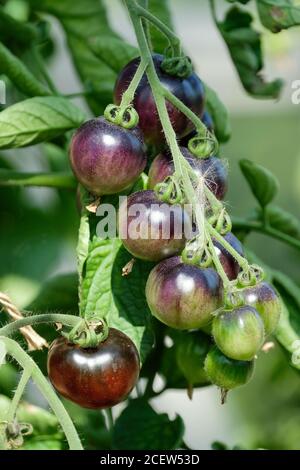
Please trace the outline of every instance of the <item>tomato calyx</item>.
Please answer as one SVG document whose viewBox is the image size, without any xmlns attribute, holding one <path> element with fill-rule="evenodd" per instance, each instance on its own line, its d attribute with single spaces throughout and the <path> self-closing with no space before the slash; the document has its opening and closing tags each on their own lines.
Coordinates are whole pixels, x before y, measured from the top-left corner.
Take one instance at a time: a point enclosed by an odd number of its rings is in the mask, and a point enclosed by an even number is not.
<svg viewBox="0 0 300 470">
<path fill-rule="evenodd" d="M 16 449 L 21 447 L 24 443 L 24 437 L 29 435 L 33 433 L 33 428 L 31 424 L 27 423 L 19 423 L 16 418 L 11 422 L 6 421 L 0 422 L 0 427 L 2 424 L 4 428 L 3 430 L 5 435 L 5 439 L 8 449 Z"/>
<path fill-rule="evenodd" d="M 156 184 L 154 190 L 159 200 L 166 202 L 170 204 L 182 204 L 184 201 L 184 196 L 183 192 L 181 188 L 181 183 L 178 179 L 175 174 L 173 175 L 167 176 L 163 182 Z"/>
<path fill-rule="evenodd" d="M 184 55 L 178 56 L 168 56 L 168 50 L 164 59 L 161 64 L 161 69 L 169 75 L 174 76 L 181 78 L 187 78 L 192 74 L 193 70 L 193 66 L 190 58 Z"/>
<path fill-rule="evenodd" d="M 249 266 L 248 270 L 243 270 L 239 273 L 237 278 L 238 284 L 241 287 L 245 287 L 254 286 L 264 280 L 265 274 L 263 270 L 260 266 L 254 264 Z"/>
<path fill-rule="evenodd" d="M 68 333 L 62 331 L 62 335 L 71 343 L 76 344 L 83 348 L 94 348 L 107 339 L 109 332 L 109 327 L 104 319 L 94 318 L 89 320 L 82 318 L 74 328 Z"/>
<path fill-rule="evenodd" d="M 104 112 L 104 116 L 106 120 L 114 124 L 122 127 L 126 129 L 131 129 L 137 126 L 139 121 L 139 117 L 137 112 L 132 105 L 124 106 L 118 106 L 113 104 L 109 104 L 106 108 Z"/>
<path fill-rule="evenodd" d="M 218 143 L 215 135 L 208 130 L 203 131 L 202 129 L 198 129 L 196 135 L 189 140 L 188 145 L 189 150 L 195 157 L 200 158 L 208 158 L 217 154 L 219 149 Z"/>
</svg>

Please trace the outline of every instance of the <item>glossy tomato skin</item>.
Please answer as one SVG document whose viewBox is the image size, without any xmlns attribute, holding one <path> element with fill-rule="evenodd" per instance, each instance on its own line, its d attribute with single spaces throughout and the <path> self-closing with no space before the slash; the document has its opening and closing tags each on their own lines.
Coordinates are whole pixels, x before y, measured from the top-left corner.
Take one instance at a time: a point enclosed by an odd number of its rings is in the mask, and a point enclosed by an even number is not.
<svg viewBox="0 0 300 470">
<path fill-rule="evenodd" d="M 186 147 L 180 147 L 182 154 L 189 163 L 196 173 L 197 175 L 205 177 L 206 183 L 210 189 L 219 200 L 223 199 L 226 193 L 228 184 L 228 176 L 226 167 L 220 158 L 215 157 L 211 157 L 204 159 L 198 158 L 192 155 Z M 170 153 L 167 151 L 157 155 L 150 167 L 149 172 L 148 189 L 154 189 L 155 185 L 174 173 L 174 165 L 172 157 Z"/>
<path fill-rule="evenodd" d="M 257 310 L 263 321 L 266 335 L 270 335 L 275 331 L 279 321 L 281 313 L 282 307 L 281 301 L 279 296 L 273 287 L 269 283 L 264 281 L 260 283 L 253 287 L 245 288 L 243 291 L 245 302 L 253 307 Z"/>
<path fill-rule="evenodd" d="M 240 270 L 240 267 L 236 260 L 233 257 L 217 240 L 213 239 L 213 243 L 215 247 L 218 256 L 225 272 L 230 281 L 236 279 L 238 274 Z M 244 256 L 244 252 L 243 247 L 240 241 L 229 231 L 223 238 L 234 248 L 236 252 L 242 256 Z"/>
<path fill-rule="evenodd" d="M 117 126 L 105 120 L 105 118 L 101 117 L 87 121 L 74 134 L 71 142 L 69 155 L 72 169 L 79 182 L 92 193 L 96 195 L 115 194 L 129 187 L 134 183 L 146 166 L 146 157 L 145 148 L 142 135 L 139 129 L 135 128 L 131 130 Z"/>
<path fill-rule="evenodd" d="M 189 216 L 180 205 L 170 205 L 162 202 L 158 199 L 154 191 L 146 190 L 131 194 L 120 206 L 118 220 L 118 229 L 119 235 L 126 249 L 135 257 L 150 261 L 157 261 L 172 256 L 181 252 L 185 246 L 186 240 L 186 236 L 191 230 L 191 224 Z"/>
<path fill-rule="evenodd" d="M 197 115 L 201 117 L 204 110 L 204 90 L 203 85 L 200 79 L 194 72 L 187 78 L 180 78 L 166 74 L 161 68 L 164 57 L 156 53 L 153 57 L 154 65 L 160 81 L 164 87 L 168 89 Z M 155 102 L 146 75 L 144 75 L 137 89 L 133 103 L 135 108 L 139 115 L 139 125 L 143 132 L 147 144 L 151 144 L 159 147 L 165 144 L 165 139 L 161 124 L 159 119 Z M 140 58 L 135 58 L 124 67 L 117 79 L 114 92 L 114 99 L 116 104 L 120 104 L 122 96 L 130 83 L 140 62 Z M 193 127 L 190 121 L 179 111 L 171 104 L 167 102 L 168 113 L 174 129 L 178 137 L 186 135 Z"/>
<path fill-rule="evenodd" d="M 212 313 L 221 306 L 223 293 L 221 279 L 215 270 L 211 268 L 201 268 L 183 263 L 180 257 L 172 257 L 161 262 L 151 271 L 146 284 L 146 296 L 149 307 L 153 315 L 159 320 L 172 328 L 185 330 L 205 327 L 212 319 Z"/>
<path fill-rule="evenodd" d="M 212 383 L 223 389 L 228 390 L 241 386 L 250 381 L 253 375 L 255 365 L 254 361 L 239 361 L 231 359 L 226 356 L 215 346 L 213 346 L 207 355 L 204 366 L 206 373 Z"/>
<path fill-rule="evenodd" d="M 226 356 L 234 360 L 249 361 L 253 359 L 263 344 L 265 335 L 263 322 L 257 311 L 252 307 L 247 305 L 231 310 L 224 310 L 214 317 L 212 330 L 213 336 L 218 347 Z"/>
<path fill-rule="evenodd" d="M 110 328 L 108 338 L 97 347 L 84 349 L 74 344 L 68 342 L 65 338 L 61 337 L 55 340 L 50 347 L 48 355 L 48 373 L 51 383 L 61 395 L 84 408 L 99 409 L 113 406 L 124 400 L 136 384 L 139 374 L 140 365 L 138 352 L 132 341 L 124 334 L 118 330 Z"/>
</svg>

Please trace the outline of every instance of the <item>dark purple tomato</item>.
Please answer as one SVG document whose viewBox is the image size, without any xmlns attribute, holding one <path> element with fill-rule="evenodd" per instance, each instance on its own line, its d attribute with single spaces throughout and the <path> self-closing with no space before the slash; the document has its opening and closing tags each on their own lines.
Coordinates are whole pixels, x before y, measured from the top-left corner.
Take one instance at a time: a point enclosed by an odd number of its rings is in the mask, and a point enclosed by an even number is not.
<svg viewBox="0 0 300 470">
<path fill-rule="evenodd" d="M 263 344 L 264 340 L 264 325 L 262 320 L 258 313 L 253 307 L 247 305 L 232 310 L 228 310 L 221 311 L 218 315 L 214 317 L 212 330 L 215 341 L 219 349 L 228 357 L 236 360 L 249 361 L 253 359 Z"/>
<path fill-rule="evenodd" d="M 213 240 L 214 245 L 224 270 L 229 279 L 232 280 L 236 279 L 239 272 L 240 271 L 240 267 L 231 254 L 229 254 L 227 250 L 217 241 Z M 240 241 L 230 232 L 223 237 L 235 250 L 239 255 L 244 256 L 244 252 L 243 247 Z"/>
<path fill-rule="evenodd" d="M 126 249 L 135 257 L 146 260 L 153 261 L 158 261 L 164 258 L 172 256 L 181 252 L 185 246 L 186 238 L 191 232 L 191 223 L 188 215 L 181 206 L 176 204 L 172 205 L 162 202 L 158 199 L 154 191 L 147 190 L 145 191 L 139 191 L 130 195 L 120 206 L 118 220 L 118 229 L 119 235 Z"/>
<path fill-rule="evenodd" d="M 66 338 L 61 337 L 55 340 L 50 347 L 48 355 L 48 373 L 51 383 L 62 396 L 85 408 L 99 409 L 114 406 L 126 398 L 137 382 L 140 368 L 139 357 L 136 347 L 129 337 L 114 328 L 110 328 L 108 338 L 95 348 L 84 348 L 68 342 Z"/>
<path fill-rule="evenodd" d="M 227 190 L 227 181 L 228 177 L 226 167 L 220 158 L 215 157 L 211 157 L 204 159 L 198 158 L 192 155 L 186 147 L 180 147 L 182 153 L 186 160 L 190 163 L 191 167 L 195 170 L 196 174 L 205 178 L 206 183 L 209 188 L 219 200 L 223 199 Z M 149 176 L 148 185 L 149 189 L 154 189 L 155 185 L 174 173 L 174 164 L 170 153 L 164 152 L 156 156 L 151 165 L 149 171 Z"/>
<path fill-rule="evenodd" d="M 201 119 L 201 120 L 205 125 L 208 130 L 212 133 L 214 132 L 214 123 L 212 118 L 208 111 L 205 111 Z M 197 134 L 196 130 L 194 130 L 180 140 L 180 145 L 185 146 L 183 147 L 188 147 L 189 140 L 196 136 Z"/>
<path fill-rule="evenodd" d="M 212 319 L 212 313 L 221 306 L 223 290 L 221 280 L 219 276 L 215 270 L 211 268 L 199 268 L 193 265 L 185 264 L 182 262 L 180 257 L 173 257 L 159 263 L 150 273 L 146 286 L 146 296 L 149 307 L 153 315 L 162 322 L 171 327 L 179 329 L 191 329 L 205 327 Z"/>
<path fill-rule="evenodd" d="M 279 321 L 282 308 L 281 300 L 279 296 L 275 290 L 269 283 L 265 282 L 261 282 L 255 286 L 244 289 L 243 292 L 244 298 L 246 303 L 252 306 L 257 310 L 263 321 L 265 329 L 266 335 L 269 335 L 274 332 L 277 326 Z"/>
<path fill-rule="evenodd" d="M 80 183 L 92 193 L 96 195 L 112 194 L 117 193 L 129 187 L 134 183 L 146 166 L 146 155 L 142 135 L 139 129 L 135 128 L 131 130 L 117 126 L 105 120 L 106 119 L 102 117 L 89 120 L 78 129 L 73 136 L 70 148 L 70 160 L 73 171 Z"/>
<path fill-rule="evenodd" d="M 166 74 L 160 67 L 164 58 L 162 55 L 155 54 L 153 57 L 154 65 L 160 81 L 162 85 L 170 91 L 197 115 L 201 118 L 204 108 L 204 90 L 203 85 L 199 77 L 194 72 L 188 78 L 180 78 Z M 137 89 L 133 104 L 139 116 L 139 125 L 143 132 L 147 144 L 151 144 L 159 147 L 165 143 L 164 133 L 159 119 L 155 102 L 146 75 L 144 75 Z M 125 66 L 119 75 L 116 82 L 114 93 L 115 104 L 120 104 L 122 96 L 128 87 L 140 62 L 140 58 L 135 58 Z M 177 110 L 171 103 L 167 102 L 168 113 L 174 129 L 178 137 L 184 136 L 193 128 L 192 124 L 184 114 Z"/>
</svg>

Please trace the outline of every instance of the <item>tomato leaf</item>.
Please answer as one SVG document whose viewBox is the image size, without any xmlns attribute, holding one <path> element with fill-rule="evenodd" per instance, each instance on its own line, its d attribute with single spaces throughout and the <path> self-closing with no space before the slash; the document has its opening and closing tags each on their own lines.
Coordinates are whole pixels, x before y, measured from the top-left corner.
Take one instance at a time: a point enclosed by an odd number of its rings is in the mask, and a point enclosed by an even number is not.
<svg viewBox="0 0 300 470">
<path fill-rule="evenodd" d="M 265 82 L 261 74 L 263 67 L 263 59 L 261 47 L 260 34 L 252 28 L 252 15 L 236 6 L 228 11 L 223 22 L 218 22 L 217 25 L 225 41 L 242 83 L 246 91 L 251 95 L 255 97 L 274 98 L 278 98 L 283 84 L 282 80 L 277 79 L 271 82 Z"/>
<path fill-rule="evenodd" d="M 153 344 L 153 337 L 149 322 L 150 314 L 145 297 L 145 285 L 150 268 L 139 261 L 135 262 L 132 272 L 126 277 L 122 275 L 122 268 L 130 261 L 131 257 L 122 246 L 119 239 L 102 239 L 94 235 L 89 244 L 88 255 L 85 262 L 81 293 L 80 311 L 88 318 L 98 315 L 106 319 L 110 327 L 114 327 L 122 331 L 129 336 L 138 348 L 142 363 Z"/>
<path fill-rule="evenodd" d="M 269 205 L 266 209 L 266 213 L 268 222 L 272 227 L 278 230 L 295 238 L 300 238 L 300 224 L 299 219 L 292 214 L 278 206 L 274 205 Z M 257 216 L 258 220 L 263 220 L 263 211 L 259 209 L 257 212 Z"/>
<path fill-rule="evenodd" d="M 23 147 L 31 145 L 51 139 L 71 129 L 76 128 L 84 121 L 85 116 L 80 109 L 75 106 L 66 99 L 61 97 L 36 97 L 22 101 L 7 108 L 0 113 L 0 149 Z"/>
<path fill-rule="evenodd" d="M 9 78 L 19 91 L 28 96 L 45 96 L 50 94 L 48 90 L 42 83 L 38 81 L 32 73 L 17 56 L 14 55 L 4 44 L 0 43 L 0 74 L 4 74 Z"/>
<path fill-rule="evenodd" d="M 284 29 L 287 29 L 291 27 L 296 26 L 300 24 L 300 6 L 298 0 L 256 0 L 257 7 L 261 22 L 267 28 L 273 32 L 277 33 Z"/>
<path fill-rule="evenodd" d="M 262 207 L 264 207 L 271 202 L 277 193 L 279 188 L 279 184 L 278 181 L 272 173 L 267 169 L 260 165 L 253 162 L 249 160 L 244 159 L 239 162 L 241 170 L 247 181 L 251 189 L 253 194 L 256 198 Z"/>
<path fill-rule="evenodd" d="M 128 60 L 138 55 L 137 49 L 129 45 L 114 32 L 109 26 L 104 3 L 100 0 L 86 0 L 82 2 L 74 2 L 70 0 L 30 0 L 34 8 L 39 11 L 43 11 L 54 15 L 61 23 L 66 34 L 67 42 L 71 52 L 74 64 L 85 88 L 91 91 L 91 96 L 87 98 L 88 104 L 96 115 L 102 114 L 107 104 L 113 102 L 113 88 L 118 73 Z"/>
<path fill-rule="evenodd" d="M 120 450 L 170 450 L 177 449 L 182 443 L 184 428 L 184 424 L 182 419 L 178 414 L 172 422 L 167 414 L 159 414 L 146 402 L 141 399 L 137 399 L 131 401 L 126 409 L 124 410 L 116 421 L 113 433 L 113 448 Z"/>
<path fill-rule="evenodd" d="M 152 14 L 157 17 L 167 26 L 172 30 L 174 30 L 174 28 L 169 5 L 171 3 L 167 0 L 149 0 L 149 9 Z M 166 37 L 156 28 L 153 26 L 151 24 L 149 28 L 151 41 L 153 48 L 153 50 L 157 53 L 163 54 L 168 46 L 168 41 Z"/>
<path fill-rule="evenodd" d="M 216 138 L 221 142 L 225 142 L 229 140 L 231 133 L 231 128 L 227 109 L 218 97 L 217 93 L 206 84 L 204 84 L 205 88 L 206 103 L 206 107 L 212 118 L 214 123 Z"/>
</svg>

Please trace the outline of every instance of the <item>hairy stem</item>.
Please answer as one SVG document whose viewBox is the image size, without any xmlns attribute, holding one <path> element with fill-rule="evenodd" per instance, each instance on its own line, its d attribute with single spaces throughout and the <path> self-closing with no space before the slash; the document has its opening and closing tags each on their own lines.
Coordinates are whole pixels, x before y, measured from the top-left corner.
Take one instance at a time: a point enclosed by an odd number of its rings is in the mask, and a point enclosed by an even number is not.
<svg viewBox="0 0 300 470">
<path fill-rule="evenodd" d="M 23 327 L 29 325 L 34 325 L 44 323 L 60 323 L 66 326 L 73 327 L 78 324 L 79 318 L 74 315 L 56 314 L 52 313 L 50 314 L 44 314 L 25 317 L 19 320 L 10 323 L 1 328 L 0 329 L 0 336 L 9 336 L 13 334 Z"/>
<path fill-rule="evenodd" d="M 120 107 L 125 107 L 129 106 L 132 102 L 133 101 L 136 90 L 144 74 L 147 67 L 147 61 L 146 61 L 142 59 L 139 65 L 129 86 L 122 96 L 122 101 L 121 99 Z"/>
<path fill-rule="evenodd" d="M 8 355 L 9 355 L 15 359 L 25 371 L 30 371 L 33 380 L 43 395 L 47 400 L 50 406 L 57 417 L 60 424 L 64 432 L 71 450 L 83 450 L 80 439 L 79 438 L 77 432 L 71 419 L 52 387 L 37 365 L 32 359 L 21 347 L 18 343 L 11 339 L 3 336 L 0 339 L 4 344 Z"/>
<path fill-rule="evenodd" d="M 7 413 L 6 419 L 8 423 L 10 423 L 14 421 L 16 414 L 17 408 L 22 397 L 27 384 L 29 379 L 30 379 L 32 373 L 32 369 L 30 368 L 26 368 L 28 369 L 24 369 L 17 388 L 14 395 Z"/>
<path fill-rule="evenodd" d="M 295 248 L 300 250 L 300 240 L 299 240 L 272 227 L 268 225 L 264 225 L 264 224 L 258 221 L 252 221 L 244 219 L 238 218 L 233 218 L 232 220 L 234 228 L 238 230 L 241 229 L 245 229 L 251 231 L 258 232 L 269 236 Z"/>
<path fill-rule="evenodd" d="M 168 39 L 169 43 L 173 50 L 175 56 L 182 56 L 181 44 L 179 39 L 175 33 L 169 28 L 160 20 L 149 12 L 146 8 L 134 2 L 135 4 L 134 8 L 136 15 L 147 20 L 152 24 Z M 125 0 L 125 4 L 127 1 Z"/>
</svg>

